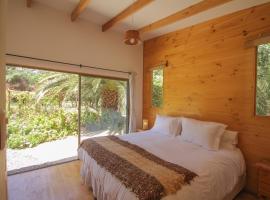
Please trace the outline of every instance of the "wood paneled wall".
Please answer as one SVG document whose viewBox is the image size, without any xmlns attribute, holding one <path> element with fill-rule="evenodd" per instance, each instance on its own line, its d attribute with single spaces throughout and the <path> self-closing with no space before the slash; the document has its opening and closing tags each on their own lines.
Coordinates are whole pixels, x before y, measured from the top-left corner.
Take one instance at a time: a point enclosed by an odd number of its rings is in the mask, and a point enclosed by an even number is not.
<svg viewBox="0 0 270 200">
<path fill-rule="evenodd" d="M 256 48 L 245 48 L 245 43 L 249 38 L 270 30 L 270 3 L 262 5 L 241 11 L 181 30 L 174 32 L 149 40 L 144 43 L 144 82 L 143 117 L 149 119 L 150 125 L 152 125 L 154 121 L 156 113 L 178 116 L 186 116 L 198 119 L 215 121 L 225 123 L 229 125 L 229 129 L 239 131 L 240 146 L 246 159 L 248 176 L 247 189 L 256 192 L 256 170 L 254 163 L 263 158 L 270 158 L 270 117 L 256 117 L 254 113 L 255 101 L 255 84 L 256 52 Z M 164 104 L 162 108 L 156 109 L 151 106 L 151 73 L 149 69 L 168 59 L 169 65 L 164 71 Z"/>
</svg>

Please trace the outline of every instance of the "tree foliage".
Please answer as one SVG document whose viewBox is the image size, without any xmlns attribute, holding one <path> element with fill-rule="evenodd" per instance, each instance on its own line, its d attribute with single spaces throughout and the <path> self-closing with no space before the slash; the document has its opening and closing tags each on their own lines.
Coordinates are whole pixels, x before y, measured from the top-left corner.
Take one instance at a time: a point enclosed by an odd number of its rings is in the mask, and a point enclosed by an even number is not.
<svg viewBox="0 0 270 200">
<path fill-rule="evenodd" d="M 7 69 L 7 97 L 9 118 L 8 133 L 8 144 L 10 148 L 21 148 L 32 147 L 44 142 L 59 139 L 71 135 L 76 135 L 78 128 L 79 76 L 74 74 L 52 72 L 48 71 L 21 68 L 10 66 Z M 126 82 L 122 81 L 86 76 L 81 76 L 81 129 L 83 133 L 100 130 L 110 130 L 110 134 L 121 133 L 125 132 L 126 120 Z"/>
<path fill-rule="evenodd" d="M 161 107 L 163 102 L 163 69 L 154 69 L 152 73 L 152 105 L 155 107 Z"/>
<path fill-rule="evenodd" d="M 8 148 L 18 148 L 20 149 L 29 147 L 33 147 L 41 143 L 58 139 L 62 138 L 69 135 L 77 135 L 77 121 L 78 116 L 76 112 L 69 112 L 65 109 L 52 106 L 49 107 L 45 106 L 36 105 L 35 102 L 36 101 L 34 92 L 20 91 L 12 91 L 10 98 L 11 104 L 9 110 L 8 139 Z"/>
</svg>

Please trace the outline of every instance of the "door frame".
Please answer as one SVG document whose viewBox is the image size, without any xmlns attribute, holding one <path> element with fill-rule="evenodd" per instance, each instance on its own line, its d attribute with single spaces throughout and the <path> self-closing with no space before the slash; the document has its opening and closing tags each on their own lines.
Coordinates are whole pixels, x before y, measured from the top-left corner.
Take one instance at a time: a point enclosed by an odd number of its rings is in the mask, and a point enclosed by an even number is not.
<svg viewBox="0 0 270 200">
<path fill-rule="evenodd" d="M 5 61 L 6 41 L 6 22 L 7 0 L 1 0 L 0 3 L 0 91 L 5 91 L 5 76 L 6 78 L 5 69 Z M 6 148 L 4 144 L 4 147 L 0 149 L 0 194 L 1 194 L 0 198 L 1 200 L 5 200 L 8 198 L 7 187 L 7 179 L 6 158 Z M 0 99 L 0 111 L 5 113 L 6 104 L 5 100 L 6 102 L 5 92 L 2 94 L 1 92 Z M 2 131 L 0 131 L 0 137 L 5 140 L 6 136 L 6 125 L 5 120 L 2 120 L 2 121 L 0 125 L 2 127 Z"/>
</svg>

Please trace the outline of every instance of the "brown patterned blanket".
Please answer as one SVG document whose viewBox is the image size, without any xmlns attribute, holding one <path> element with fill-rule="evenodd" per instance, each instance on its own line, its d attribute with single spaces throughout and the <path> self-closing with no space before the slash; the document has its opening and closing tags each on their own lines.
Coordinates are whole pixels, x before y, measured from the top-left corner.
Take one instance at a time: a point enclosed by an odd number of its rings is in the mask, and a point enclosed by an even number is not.
<svg viewBox="0 0 270 200">
<path fill-rule="evenodd" d="M 100 137 L 84 140 L 81 145 L 81 146 L 100 166 L 104 168 L 116 177 L 141 200 L 156 200 L 168 195 L 176 193 L 184 184 L 189 184 L 192 179 L 198 175 L 180 166 L 163 160 L 138 146 L 122 140 L 115 136 L 107 136 L 105 137 Z"/>
</svg>

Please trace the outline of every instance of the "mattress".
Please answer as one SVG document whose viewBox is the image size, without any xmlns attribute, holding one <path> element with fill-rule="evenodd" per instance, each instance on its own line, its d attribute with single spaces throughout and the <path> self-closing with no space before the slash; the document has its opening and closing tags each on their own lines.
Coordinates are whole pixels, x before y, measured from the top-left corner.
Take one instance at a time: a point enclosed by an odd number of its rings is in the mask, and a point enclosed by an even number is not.
<svg viewBox="0 0 270 200">
<path fill-rule="evenodd" d="M 241 190 L 244 184 L 245 170 L 245 164 L 243 156 L 239 149 L 231 150 L 225 149 L 221 149 L 218 151 L 209 151 L 200 147 L 200 146 L 182 140 L 181 136 L 175 137 L 166 134 L 162 134 L 150 131 L 140 133 L 136 133 L 120 136 L 120 139 L 127 141 L 140 147 L 164 160 L 186 168 L 198 175 L 190 184 L 184 186 L 174 194 L 161 198 L 164 200 L 173 200 L 177 199 L 186 200 L 199 200 L 203 199 L 214 200 L 226 200 L 233 199 L 237 193 Z M 97 163 L 84 149 L 80 148 L 78 150 L 79 159 L 83 161 L 81 171 L 81 175 L 83 182 L 92 188 L 94 196 L 99 200 L 122 200 L 126 199 L 130 200 L 134 200 L 138 199 L 135 194 L 123 185 L 117 178 L 100 166 Z"/>
</svg>

